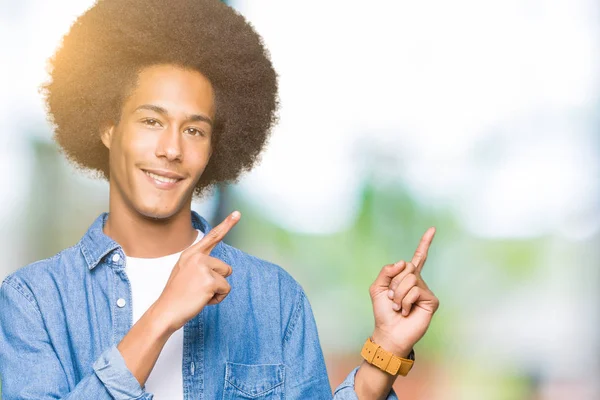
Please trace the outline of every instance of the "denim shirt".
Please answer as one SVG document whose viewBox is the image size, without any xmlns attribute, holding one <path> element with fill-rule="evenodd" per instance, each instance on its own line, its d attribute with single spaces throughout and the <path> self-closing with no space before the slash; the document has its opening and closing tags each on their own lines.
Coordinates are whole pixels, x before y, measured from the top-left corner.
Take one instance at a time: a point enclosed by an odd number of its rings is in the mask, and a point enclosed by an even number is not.
<svg viewBox="0 0 600 400">
<path fill-rule="evenodd" d="M 124 263 L 125 254 L 119 245 L 102 232 L 108 213 L 100 215 L 77 244 L 52 257 L 26 266 L 5 278 L 0 289 L 0 374 L 3 400 L 39 399 L 153 399 L 153 395 L 143 388 L 126 366 L 117 346 L 132 326 L 131 290 Z M 233 266 L 233 274 L 227 278 L 232 290 L 221 304 L 208 306 L 184 325 L 182 370 L 184 399 L 357 399 L 354 387 L 355 368 L 332 394 L 313 314 L 305 293 L 297 282 L 280 267 L 221 242 L 209 254 Z M 192 211 L 192 225 L 206 234 L 211 228 L 205 219 Z M 387 399 L 398 399 L 392 390 Z"/>
</svg>

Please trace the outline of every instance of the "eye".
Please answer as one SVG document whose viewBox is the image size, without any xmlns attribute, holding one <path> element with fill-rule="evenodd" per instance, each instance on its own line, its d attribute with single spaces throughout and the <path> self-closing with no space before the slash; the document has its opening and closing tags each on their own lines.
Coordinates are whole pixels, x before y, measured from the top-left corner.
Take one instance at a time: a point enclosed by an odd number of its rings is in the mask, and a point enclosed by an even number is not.
<svg viewBox="0 0 600 400">
<path fill-rule="evenodd" d="M 141 121 L 143 124 L 154 127 L 160 127 L 161 125 L 159 121 L 155 119 L 151 118 L 148 118 Z"/>
<path fill-rule="evenodd" d="M 196 128 L 191 127 L 184 130 L 193 136 L 205 136 L 205 133 L 202 131 Z"/>
</svg>

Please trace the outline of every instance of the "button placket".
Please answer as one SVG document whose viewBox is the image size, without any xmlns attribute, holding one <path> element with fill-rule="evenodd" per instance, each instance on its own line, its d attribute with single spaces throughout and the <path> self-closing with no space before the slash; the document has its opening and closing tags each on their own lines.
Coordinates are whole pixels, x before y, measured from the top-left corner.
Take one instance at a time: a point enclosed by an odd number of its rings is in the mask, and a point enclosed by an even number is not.
<svg viewBox="0 0 600 400">
<path fill-rule="evenodd" d="M 116 303 L 117 307 L 122 308 L 124 308 L 126 306 L 127 302 L 125 298 L 121 297 L 119 298 L 118 298 Z M 119 265 L 120 264 L 119 262 L 121 259 L 121 255 L 117 252 L 116 252 L 112 255 L 111 260 L 112 262 Z"/>
</svg>

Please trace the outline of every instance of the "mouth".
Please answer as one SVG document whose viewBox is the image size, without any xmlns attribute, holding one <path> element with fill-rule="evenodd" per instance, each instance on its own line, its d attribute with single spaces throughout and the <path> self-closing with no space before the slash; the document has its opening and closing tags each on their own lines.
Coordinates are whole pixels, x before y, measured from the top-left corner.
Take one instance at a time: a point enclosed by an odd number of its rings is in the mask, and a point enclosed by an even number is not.
<svg viewBox="0 0 600 400">
<path fill-rule="evenodd" d="M 169 171 L 149 170 L 141 170 L 157 188 L 162 189 L 170 189 L 174 187 L 181 181 L 185 178 L 184 177 L 175 173 Z"/>
</svg>

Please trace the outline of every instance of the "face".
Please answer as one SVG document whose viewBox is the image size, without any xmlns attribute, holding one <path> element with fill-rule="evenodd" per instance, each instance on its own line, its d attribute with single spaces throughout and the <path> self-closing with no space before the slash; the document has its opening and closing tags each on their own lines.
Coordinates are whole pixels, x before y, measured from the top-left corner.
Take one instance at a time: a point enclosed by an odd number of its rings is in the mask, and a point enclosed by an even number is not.
<svg viewBox="0 0 600 400">
<path fill-rule="evenodd" d="M 123 105 L 120 122 L 102 133 L 102 141 L 109 149 L 111 207 L 126 207 L 143 216 L 162 219 L 170 217 L 190 206 L 194 189 L 211 156 L 211 139 L 215 110 L 213 89 L 208 79 L 198 72 L 171 65 L 150 66 L 139 73 L 137 84 Z"/>
</svg>

